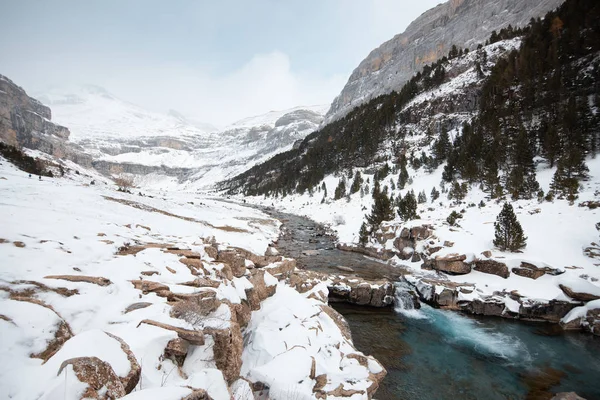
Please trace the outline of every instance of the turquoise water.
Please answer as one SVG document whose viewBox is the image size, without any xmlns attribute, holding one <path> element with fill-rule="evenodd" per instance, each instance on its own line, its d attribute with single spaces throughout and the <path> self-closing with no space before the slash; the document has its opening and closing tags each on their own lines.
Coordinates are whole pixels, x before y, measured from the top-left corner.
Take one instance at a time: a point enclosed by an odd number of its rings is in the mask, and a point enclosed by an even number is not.
<svg viewBox="0 0 600 400">
<path fill-rule="evenodd" d="M 530 324 L 495 318 L 474 318 L 453 312 L 438 310 L 425 305 L 418 311 L 412 310 L 406 313 L 336 304 L 335 308 L 343 314 L 350 324 L 355 345 L 358 349 L 379 359 L 387 367 L 388 375 L 375 396 L 379 399 L 526 399 L 548 399 L 554 392 L 575 391 L 586 399 L 600 399 L 600 338 L 578 333 L 563 333 L 552 329 L 550 325 Z"/>
</svg>

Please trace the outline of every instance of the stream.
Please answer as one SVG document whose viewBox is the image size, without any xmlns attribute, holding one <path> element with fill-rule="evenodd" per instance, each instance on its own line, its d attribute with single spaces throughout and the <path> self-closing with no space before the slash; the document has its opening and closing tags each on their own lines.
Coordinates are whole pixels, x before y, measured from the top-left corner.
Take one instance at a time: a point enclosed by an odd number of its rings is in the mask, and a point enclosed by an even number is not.
<svg viewBox="0 0 600 400">
<path fill-rule="evenodd" d="M 574 391 L 588 400 L 600 399 L 600 338 L 581 333 L 564 332 L 557 326 L 491 317 L 475 317 L 455 312 L 435 309 L 422 303 L 422 309 L 416 310 L 402 301 L 402 293 L 399 289 L 394 308 L 379 309 L 332 302 L 333 307 L 345 317 L 350 325 L 354 343 L 358 350 L 374 356 L 384 365 L 388 372 L 375 396 L 380 400 L 396 399 L 453 399 L 550 399 L 553 393 Z M 342 251 L 335 248 L 335 237 L 327 235 L 324 227 L 307 218 L 266 209 L 267 213 L 284 223 L 277 247 L 282 255 L 296 259 L 300 268 L 349 276 L 353 274 L 368 279 L 386 278 L 397 282 L 403 270 L 356 253 Z M 355 273 L 339 270 L 337 266 L 350 267 Z"/>
</svg>

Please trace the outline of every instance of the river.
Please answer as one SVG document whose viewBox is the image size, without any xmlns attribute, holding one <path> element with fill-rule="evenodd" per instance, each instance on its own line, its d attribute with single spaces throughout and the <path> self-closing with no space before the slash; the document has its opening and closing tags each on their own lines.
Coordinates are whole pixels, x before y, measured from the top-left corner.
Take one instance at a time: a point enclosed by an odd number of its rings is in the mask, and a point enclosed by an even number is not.
<svg viewBox="0 0 600 400">
<path fill-rule="evenodd" d="M 490 317 L 474 317 L 450 311 L 435 309 L 424 304 L 420 310 L 404 309 L 400 307 L 380 309 L 336 303 L 332 304 L 349 322 L 355 346 L 361 351 L 374 356 L 386 367 L 388 373 L 375 397 L 379 399 L 453 399 L 549 399 L 555 392 L 572 391 L 589 400 L 600 399 L 600 338 L 581 333 L 565 333 L 556 326 Z M 402 270 L 355 253 L 341 251 L 335 248 L 335 238 L 326 234 L 325 228 L 309 219 L 268 209 L 268 213 L 284 223 L 278 247 L 281 254 L 297 259 L 299 267 L 328 273 L 347 274 L 336 266 L 352 267 L 356 275 L 369 279 L 385 277 L 396 282 L 402 274 Z"/>
</svg>

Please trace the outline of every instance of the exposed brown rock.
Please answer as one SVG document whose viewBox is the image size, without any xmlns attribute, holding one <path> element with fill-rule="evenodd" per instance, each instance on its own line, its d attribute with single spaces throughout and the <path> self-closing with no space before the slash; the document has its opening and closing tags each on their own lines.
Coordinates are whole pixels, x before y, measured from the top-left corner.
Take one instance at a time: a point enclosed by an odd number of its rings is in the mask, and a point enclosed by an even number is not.
<svg viewBox="0 0 600 400">
<path fill-rule="evenodd" d="M 204 389 L 198 389 L 197 390 L 193 390 L 195 391 L 184 398 L 181 400 L 213 400 Z"/>
<path fill-rule="evenodd" d="M 175 303 L 172 307 L 170 313 L 171 317 L 185 320 L 194 326 L 200 323 L 204 318 L 214 311 L 221 305 L 221 301 L 216 298 L 215 292 L 201 292 L 185 300 Z"/>
<path fill-rule="evenodd" d="M 125 309 L 123 313 L 126 314 L 130 312 L 148 307 L 152 305 L 152 303 L 146 302 L 137 302 L 139 303 L 134 303 L 130 305 Z"/>
<path fill-rule="evenodd" d="M 434 269 L 448 273 L 453 274 L 459 275 L 463 274 L 467 274 L 471 272 L 471 268 L 470 264 L 465 263 L 466 255 L 451 254 L 444 256 L 439 256 L 435 258 Z"/>
<path fill-rule="evenodd" d="M 149 248 L 166 248 L 172 245 L 161 243 L 147 243 L 140 245 L 131 245 L 125 244 L 119 248 L 116 254 L 124 256 L 127 255 L 135 255 L 140 252 Z"/>
<path fill-rule="evenodd" d="M 531 279 L 537 279 L 545 274 L 545 272 L 541 270 L 536 269 L 524 268 L 520 268 L 514 267 L 511 272 L 517 275 Z"/>
<path fill-rule="evenodd" d="M 562 284 L 559 284 L 560 289 L 569 297 L 575 300 L 580 301 L 587 302 L 600 299 L 600 296 L 599 296 L 592 294 L 581 292 L 576 292 L 567 286 Z"/>
<path fill-rule="evenodd" d="M 490 250 L 486 250 L 481 253 L 484 257 L 488 258 L 492 257 L 492 252 Z"/>
<path fill-rule="evenodd" d="M 241 277 L 245 275 L 247 269 L 245 264 L 246 260 L 243 256 L 239 255 L 237 251 L 233 250 L 218 251 L 217 261 L 228 264 L 231 268 L 232 272 L 235 277 Z"/>
<path fill-rule="evenodd" d="M 170 290 L 168 286 L 161 283 L 145 280 L 133 280 L 129 282 L 131 282 L 137 290 L 141 290 L 145 294 L 153 292 L 159 292 L 164 290 L 168 291 Z"/>
<path fill-rule="evenodd" d="M 169 341 L 166 346 L 164 352 L 164 357 L 173 361 L 177 366 L 183 366 L 186 357 L 188 352 L 189 342 L 180 338 L 176 338 Z"/>
<path fill-rule="evenodd" d="M 324 312 L 330 317 L 340 330 L 342 334 L 347 340 L 352 341 L 351 331 L 348 323 L 342 315 L 334 309 L 327 305 L 320 305 L 321 310 Z"/>
<path fill-rule="evenodd" d="M 315 378 L 316 382 L 313 388 L 313 392 L 318 392 L 322 390 L 326 385 L 328 380 L 328 378 L 326 374 L 321 374 Z"/>
<path fill-rule="evenodd" d="M 202 261 L 198 259 L 184 257 L 178 260 L 183 264 L 186 265 L 192 274 L 197 276 L 200 275 L 209 275 L 207 270 L 206 270 Z"/>
<path fill-rule="evenodd" d="M 493 260 L 476 260 L 474 264 L 475 265 L 473 269 L 477 271 L 489 274 L 493 274 L 501 277 L 506 279 L 510 276 L 510 272 L 508 268 L 504 263 Z"/>
<path fill-rule="evenodd" d="M 157 271 L 143 271 L 142 270 L 141 275 L 146 276 L 151 276 L 159 274 L 159 272 Z"/>
<path fill-rule="evenodd" d="M 26 247 L 25 243 L 21 241 L 15 241 L 14 240 L 13 245 L 19 248 L 23 248 Z"/>
<path fill-rule="evenodd" d="M 90 283 L 95 284 L 101 286 L 107 286 L 113 283 L 109 279 L 102 277 L 98 277 L 75 275 L 50 275 L 43 278 L 46 279 L 53 279 L 66 280 L 72 282 L 79 282 Z"/>
<path fill-rule="evenodd" d="M 127 394 L 133 391 L 137 385 L 139 381 L 141 374 L 141 367 L 137 361 L 135 356 L 131 350 L 129 346 L 124 340 L 117 336 L 111 333 L 105 332 L 107 335 L 116 340 L 120 343 L 122 351 L 125 353 L 130 364 L 130 370 L 127 376 L 119 378 L 124 387 Z"/>
<path fill-rule="evenodd" d="M 200 253 L 187 249 L 180 249 L 172 247 L 170 247 L 162 250 L 163 252 L 171 254 L 174 254 L 181 257 L 184 257 L 192 259 L 199 259 L 201 258 Z"/>
<path fill-rule="evenodd" d="M 207 246 L 205 246 L 204 250 L 208 256 L 216 260 L 218 255 L 218 251 L 217 248 L 216 248 L 211 245 Z"/>
<path fill-rule="evenodd" d="M 174 269 L 167 266 L 166 265 L 166 269 L 173 274 L 176 274 L 177 271 Z"/>
<path fill-rule="evenodd" d="M 249 280 L 253 287 L 245 290 L 246 295 L 248 303 L 250 307 L 253 311 L 260 309 L 260 304 L 262 301 L 275 294 L 276 286 L 267 286 L 264 279 L 265 270 L 259 269 L 257 270 L 253 270 Z"/>
<path fill-rule="evenodd" d="M 153 326 L 172 331 L 178 334 L 179 337 L 186 340 L 192 344 L 200 346 L 204 345 L 204 335 L 202 331 L 192 330 L 187 329 L 174 326 L 167 324 L 162 323 L 152 320 L 144 319 L 138 324 L 138 328 L 142 324 L 152 325 Z"/>
<path fill-rule="evenodd" d="M 231 383 L 239 377 L 242 362 L 243 340 L 239 324 L 231 321 L 230 328 L 224 329 L 213 329 L 211 328 L 205 329 L 205 333 L 211 335 L 214 341 L 213 351 L 217 368 L 221 370 L 227 382 Z"/>
<path fill-rule="evenodd" d="M 205 287 L 217 288 L 220 286 L 220 282 L 215 281 L 208 278 L 201 277 L 189 282 L 180 283 L 180 285 L 182 285 L 200 288 Z"/>
<path fill-rule="evenodd" d="M 96 357 L 79 357 L 65 360 L 61 365 L 57 374 L 59 377 L 64 368 L 71 365 L 76 376 L 79 381 L 87 384 L 88 386 L 80 399 L 88 399 L 109 400 L 121 398 L 127 394 L 121 381 L 116 374 L 109 363 L 103 361 Z"/>
</svg>

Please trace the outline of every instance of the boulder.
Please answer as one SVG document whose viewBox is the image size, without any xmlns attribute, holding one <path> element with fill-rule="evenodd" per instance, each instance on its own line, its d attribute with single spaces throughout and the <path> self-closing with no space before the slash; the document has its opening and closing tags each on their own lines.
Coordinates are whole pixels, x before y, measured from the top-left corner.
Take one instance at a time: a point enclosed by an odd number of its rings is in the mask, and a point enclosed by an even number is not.
<svg viewBox="0 0 600 400">
<path fill-rule="evenodd" d="M 487 299 L 483 301 L 479 299 L 473 299 L 475 300 L 460 305 L 463 310 L 475 315 L 498 316 L 504 316 L 505 306 L 504 302 L 500 300 L 492 299 Z"/>
<path fill-rule="evenodd" d="M 212 336 L 214 341 L 213 351 L 217 368 L 221 370 L 226 381 L 230 384 L 238 378 L 241 369 L 242 361 L 243 339 L 239 324 L 231 322 L 229 328 L 221 329 L 208 328 L 203 331 Z"/>
<path fill-rule="evenodd" d="M 205 390 L 201 389 L 196 389 L 198 390 L 195 390 L 190 394 L 182 399 L 183 400 L 213 400 L 211 396 L 209 396 L 207 392 Z"/>
<path fill-rule="evenodd" d="M 573 290 L 567 286 L 562 284 L 559 284 L 559 288 L 569 297 L 577 301 L 587 302 L 600 299 L 600 296 L 594 294 L 582 292 L 577 292 Z"/>
<path fill-rule="evenodd" d="M 545 274 L 554 275 L 559 275 L 565 272 L 562 269 L 554 268 L 548 266 L 540 267 L 531 263 L 526 262 L 522 261 L 519 267 L 512 268 L 512 272 L 518 275 L 528 278 L 533 279 L 537 279 Z"/>
<path fill-rule="evenodd" d="M 120 343 L 121 349 L 125 354 L 130 364 L 130 369 L 128 373 L 125 377 L 119 377 L 125 389 L 125 392 L 128 393 L 132 392 L 138 384 L 141 374 L 141 367 L 137 361 L 135 356 L 131 350 L 129 346 L 124 340 L 117 336 L 111 333 L 105 332 L 108 336 L 116 340 Z"/>
<path fill-rule="evenodd" d="M 246 258 L 241 255 L 239 255 L 237 251 L 233 250 L 224 250 L 218 252 L 217 261 L 228 264 L 231 268 L 232 272 L 234 276 L 239 278 L 245 275 L 247 270 L 246 265 Z"/>
<path fill-rule="evenodd" d="M 110 400 L 123 397 L 127 394 L 121 381 L 114 371 L 110 364 L 95 357 L 79 357 L 65 360 L 61 365 L 57 374 L 58 377 L 66 367 L 70 365 L 79 381 L 88 385 L 86 389 L 79 398 L 86 399 Z"/>
<path fill-rule="evenodd" d="M 161 283 L 145 280 L 133 280 L 129 282 L 131 282 L 137 290 L 142 290 L 143 294 L 154 293 L 162 291 L 170 291 L 169 286 Z"/>
<path fill-rule="evenodd" d="M 247 299 L 250 309 L 254 311 L 260 309 L 260 304 L 261 302 L 274 294 L 276 290 L 276 286 L 272 285 L 267 285 L 265 282 L 265 270 L 260 269 L 258 270 L 252 270 L 252 274 L 249 279 L 250 283 L 254 286 L 251 288 L 245 289 Z"/>
<path fill-rule="evenodd" d="M 205 343 L 204 339 L 204 335 L 202 331 L 195 330 L 191 330 L 170 325 L 159 322 L 152 320 L 145 319 L 138 324 L 138 328 L 141 324 L 145 324 L 172 331 L 178 334 L 179 337 L 186 340 L 194 345 L 201 346 Z"/>
<path fill-rule="evenodd" d="M 562 318 L 574 308 L 577 307 L 577 304 L 565 301 L 555 300 L 551 300 L 548 302 L 524 302 L 519 308 L 519 318 L 521 319 L 539 321 L 546 321 L 554 323 L 559 323 Z"/>
<path fill-rule="evenodd" d="M 112 283 L 109 279 L 102 277 L 83 276 L 77 275 L 51 275 L 43 277 L 46 279 L 53 279 L 66 280 L 72 282 L 79 282 L 90 283 L 95 284 L 101 286 L 107 286 Z"/>
<path fill-rule="evenodd" d="M 434 269 L 444 272 L 457 275 L 467 274 L 471 272 L 471 265 L 464 262 L 466 259 L 466 255 L 451 254 L 444 256 L 439 256 L 435 258 Z"/>
<path fill-rule="evenodd" d="M 474 263 L 474 270 L 484 273 L 496 275 L 506 279 L 510 276 L 510 272 L 506 264 L 493 260 L 489 259 L 487 260 L 476 260 Z"/>
<path fill-rule="evenodd" d="M 163 354 L 166 359 L 172 360 L 175 364 L 179 366 L 183 366 L 186 357 L 188 352 L 189 342 L 180 338 L 176 338 L 169 341 L 166 346 Z"/>
</svg>

